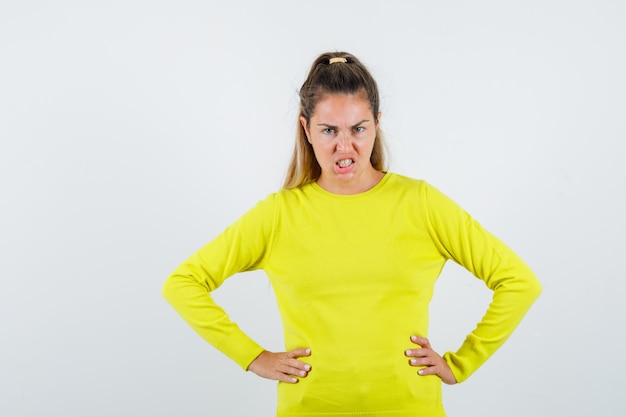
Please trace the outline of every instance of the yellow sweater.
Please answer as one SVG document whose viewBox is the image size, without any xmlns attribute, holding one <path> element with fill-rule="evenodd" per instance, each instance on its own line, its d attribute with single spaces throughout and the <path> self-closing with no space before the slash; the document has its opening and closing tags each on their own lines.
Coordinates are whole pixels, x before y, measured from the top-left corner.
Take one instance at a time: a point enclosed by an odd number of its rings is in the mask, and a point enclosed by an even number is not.
<svg viewBox="0 0 626 417">
<path fill-rule="evenodd" d="M 426 182 L 388 173 L 373 189 L 357 195 L 337 195 L 327 192 L 314 183 L 270 195 L 187 260 L 166 281 L 163 292 L 167 299 L 181 315 L 202 337 L 245 369 L 264 349 L 240 330 L 208 294 L 237 272 L 263 269 L 272 283 L 283 322 L 286 351 L 309 346 L 313 354 L 304 360 L 313 366 L 309 376 L 296 384 L 279 383 L 277 415 L 281 417 L 346 416 L 445 417 L 441 400 L 441 382 L 437 376 L 418 376 L 414 367 L 409 366 L 403 351 L 410 347 L 409 336 L 414 334 L 426 337 L 428 332 L 428 308 L 435 282 L 448 258 L 456 261 L 482 280 L 494 291 L 493 300 L 481 322 L 466 338 L 459 350 L 444 355 L 459 383 L 465 380 L 507 339 L 540 292 L 540 285 L 531 270 L 505 245 L 484 229 L 455 203 Z"/>
</svg>

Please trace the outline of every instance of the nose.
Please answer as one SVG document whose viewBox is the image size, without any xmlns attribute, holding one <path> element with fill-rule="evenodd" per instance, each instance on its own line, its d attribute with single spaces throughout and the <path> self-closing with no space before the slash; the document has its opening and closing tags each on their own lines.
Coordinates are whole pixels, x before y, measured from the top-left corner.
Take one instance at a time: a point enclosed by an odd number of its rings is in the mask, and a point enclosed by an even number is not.
<svg viewBox="0 0 626 417">
<path fill-rule="evenodd" d="M 340 133 L 337 138 L 337 150 L 340 151 L 350 150 L 352 147 L 352 138 L 349 133 L 346 132 Z"/>
</svg>

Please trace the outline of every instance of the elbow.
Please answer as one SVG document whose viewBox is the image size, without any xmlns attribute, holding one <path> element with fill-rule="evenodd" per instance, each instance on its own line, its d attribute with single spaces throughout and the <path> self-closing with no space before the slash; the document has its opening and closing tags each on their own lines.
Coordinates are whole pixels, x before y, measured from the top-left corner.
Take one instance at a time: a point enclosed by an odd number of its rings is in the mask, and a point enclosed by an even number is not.
<svg viewBox="0 0 626 417">
<path fill-rule="evenodd" d="M 537 299 L 541 294 L 543 290 L 542 286 L 538 279 L 533 275 L 533 278 L 530 291 L 533 296 L 533 299 Z"/>
<path fill-rule="evenodd" d="M 176 284 L 175 286 L 175 276 L 171 276 L 166 279 L 161 289 L 161 294 L 163 298 L 171 304 L 174 297 Z"/>
<path fill-rule="evenodd" d="M 166 300 L 168 300 L 170 295 L 170 290 L 169 277 L 164 283 L 161 289 L 161 293 L 162 297 Z"/>
<path fill-rule="evenodd" d="M 542 292 L 542 286 L 540 282 L 535 275 L 531 271 L 524 279 L 519 281 L 518 287 L 518 293 L 523 294 L 523 298 L 528 302 L 529 306 L 533 304 L 538 298 Z"/>
<path fill-rule="evenodd" d="M 532 271 L 527 270 L 522 273 L 517 274 L 502 282 L 493 290 L 496 292 L 508 293 L 516 298 L 517 302 L 525 305 L 529 307 L 535 302 L 542 292 L 542 286 L 540 282 Z"/>
<path fill-rule="evenodd" d="M 194 296 L 207 293 L 211 291 L 211 288 L 205 283 L 200 281 L 193 275 L 183 270 L 176 270 L 167 278 L 163 284 L 161 291 L 162 296 L 168 303 L 176 308 L 176 306 Z"/>
</svg>

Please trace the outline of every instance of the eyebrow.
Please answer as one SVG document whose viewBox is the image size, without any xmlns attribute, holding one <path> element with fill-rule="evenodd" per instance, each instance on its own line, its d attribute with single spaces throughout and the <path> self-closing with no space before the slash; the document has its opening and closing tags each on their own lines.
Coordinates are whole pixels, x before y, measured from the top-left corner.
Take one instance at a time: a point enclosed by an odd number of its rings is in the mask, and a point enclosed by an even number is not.
<svg viewBox="0 0 626 417">
<path fill-rule="evenodd" d="M 317 126 L 323 126 L 329 128 L 337 129 L 337 126 L 332 125 L 324 123 L 318 123 Z M 357 127 L 362 124 L 370 121 L 369 119 L 365 119 L 352 126 L 350 127 L 354 128 Z"/>
</svg>

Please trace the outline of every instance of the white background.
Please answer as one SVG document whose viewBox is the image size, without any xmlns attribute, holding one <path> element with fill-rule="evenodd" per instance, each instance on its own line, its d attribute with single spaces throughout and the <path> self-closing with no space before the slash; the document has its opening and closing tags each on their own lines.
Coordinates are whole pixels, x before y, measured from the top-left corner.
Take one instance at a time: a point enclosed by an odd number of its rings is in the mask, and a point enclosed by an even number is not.
<svg viewBox="0 0 626 417">
<path fill-rule="evenodd" d="M 444 389 L 444 403 L 449 416 L 553 416 L 626 415 L 623 398 L 625 291 L 623 260 L 625 224 L 626 54 L 626 3 L 622 1 L 332 1 L 108 1 L 2 1 L 0 10 L 0 415 L 10 417 L 59 416 L 272 416 L 275 408 L 275 384 L 244 372 L 192 332 L 160 296 L 161 284 L 178 264 L 269 193 L 280 188 L 293 143 L 298 103 L 296 93 L 316 55 L 327 50 L 349 50 L 368 65 L 381 88 L 383 120 L 394 172 L 427 180 L 445 192 L 516 250 L 538 274 L 545 291 L 510 341 L 466 383 Z M 455 350 L 488 306 L 490 292 L 458 266 L 448 265 L 438 285 L 431 309 L 431 340 L 439 351 Z M 215 295 L 246 331 L 270 350 L 281 350 L 282 336 L 271 288 L 262 271 L 238 276 L 226 283 Z"/>
</svg>

